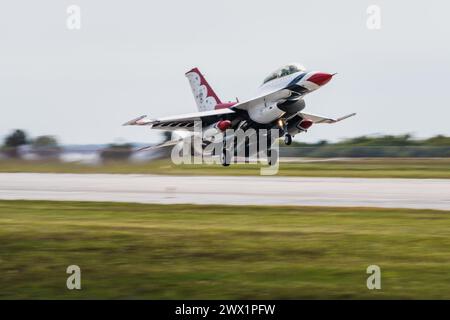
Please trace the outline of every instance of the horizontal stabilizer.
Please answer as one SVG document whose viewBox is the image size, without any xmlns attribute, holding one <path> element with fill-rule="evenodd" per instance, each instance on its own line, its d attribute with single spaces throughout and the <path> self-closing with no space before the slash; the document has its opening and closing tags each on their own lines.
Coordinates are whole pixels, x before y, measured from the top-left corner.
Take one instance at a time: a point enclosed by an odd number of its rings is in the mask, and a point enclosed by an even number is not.
<svg viewBox="0 0 450 320">
<path fill-rule="evenodd" d="M 300 115 L 304 118 L 311 120 L 314 123 L 326 123 L 330 124 L 338 122 L 346 119 L 356 115 L 356 113 L 352 113 L 342 117 L 335 119 L 325 117 L 309 114 L 304 113 L 300 113 Z"/>
<path fill-rule="evenodd" d="M 140 148 L 141 149 L 135 150 L 138 151 L 144 151 L 153 150 L 164 147 L 173 146 L 177 144 L 182 141 L 184 140 L 180 139 L 178 140 L 173 140 L 167 141 L 163 143 L 156 145 L 149 146 Z"/>
</svg>

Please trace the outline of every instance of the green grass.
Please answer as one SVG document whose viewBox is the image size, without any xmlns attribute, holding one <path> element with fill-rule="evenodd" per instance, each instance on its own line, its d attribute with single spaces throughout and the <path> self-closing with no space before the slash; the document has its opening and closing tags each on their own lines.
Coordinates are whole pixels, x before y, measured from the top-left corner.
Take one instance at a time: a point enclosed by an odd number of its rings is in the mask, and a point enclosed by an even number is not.
<svg viewBox="0 0 450 320">
<path fill-rule="evenodd" d="M 281 163 L 278 174 L 280 176 L 327 177 L 357 177 L 380 178 L 450 178 L 450 158 L 427 159 L 413 158 L 372 158 L 370 159 L 357 159 L 340 161 Z M 145 163 L 137 163 L 115 162 L 95 166 L 72 163 L 2 160 L 0 164 L 0 172 L 36 172 L 75 173 L 137 173 L 183 175 L 260 175 L 260 170 L 263 165 L 253 164 L 234 164 L 229 167 L 225 168 L 220 165 L 175 165 L 167 160 L 162 160 Z"/>
<path fill-rule="evenodd" d="M 360 299 L 402 298 L 413 299 L 450 299 L 450 212 L 423 210 L 356 208 L 161 205 L 105 203 L 26 201 L 0 201 L 0 299 L 37 298 L 76 299 L 82 298 L 167 299 L 315 299 L 319 298 Z M 68 291 L 65 286 L 67 265 L 78 264 L 82 271 L 82 291 Z M 366 288 L 366 267 L 373 264 L 380 265 L 382 274 L 382 290 L 371 291 Z"/>
</svg>

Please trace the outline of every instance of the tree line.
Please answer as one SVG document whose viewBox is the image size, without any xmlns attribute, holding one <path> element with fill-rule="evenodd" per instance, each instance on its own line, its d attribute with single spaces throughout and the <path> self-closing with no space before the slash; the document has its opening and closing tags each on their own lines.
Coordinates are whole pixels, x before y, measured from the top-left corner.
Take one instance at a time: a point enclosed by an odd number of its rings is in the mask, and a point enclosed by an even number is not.
<svg viewBox="0 0 450 320">
<path fill-rule="evenodd" d="M 430 138 L 422 139 L 417 139 L 409 134 L 399 135 L 363 136 L 343 140 L 338 142 L 331 142 L 324 140 L 314 143 L 296 142 L 295 140 L 291 146 L 285 146 L 281 143 L 280 156 L 303 157 L 423 157 L 450 157 L 450 137 L 439 135 Z M 30 138 L 24 130 L 17 129 L 6 136 L 0 149 L 1 153 L 10 158 L 21 158 L 20 148 L 24 146 L 28 146 L 30 152 L 34 153 L 42 158 L 57 158 L 63 149 L 55 136 L 47 135 L 39 136 L 35 138 Z M 135 149 L 133 144 L 127 143 L 118 143 L 114 144 L 110 144 L 98 152 L 102 160 L 120 160 L 125 161 L 132 155 Z M 170 139 L 170 134 L 165 133 L 164 140 Z M 164 154 L 168 156 L 170 152 Z"/>
<path fill-rule="evenodd" d="M 29 152 L 35 154 L 42 159 L 57 159 L 64 148 L 60 145 L 56 137 L 51 135 L 44 135 L 33 138 L 29 137 L 24 130 L 17 129 L 5 137 L 3 144 L 0 148 L 0 152 L 9 158 L 17 159 L 22 157 L 21 148 L 25 146 L 29 146 Z M 125 144 L 111 144 L 99 151 L 102 160 L 127 160 L 133 152 L 133 144 L 123 143 Z"/>
<path fill-rule="evenodd" d="M 408 133 L 403 135 L 362 136 L 348 139 L 333 143 L 323 140 L 316 143 L 307 143 L 295 142 L 289 147 L 280 149 L 280 156 L 316 157 L 450 157 L 450 137 L 439 135 L 430 138 L 422 139 L 417 139 Z"/>
</svg>

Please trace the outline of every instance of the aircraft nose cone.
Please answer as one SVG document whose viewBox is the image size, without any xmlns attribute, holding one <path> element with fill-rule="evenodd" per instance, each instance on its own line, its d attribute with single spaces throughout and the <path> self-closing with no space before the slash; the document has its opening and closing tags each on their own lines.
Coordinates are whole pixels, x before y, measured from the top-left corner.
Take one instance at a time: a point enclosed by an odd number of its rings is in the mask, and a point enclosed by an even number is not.
<svg viewBox="0 0 450 320">
<path fill-rule="evenodd" d="M 329 82 L 333 76 L 332 74 L 327 73 L 317 72 L 306 80 L 314 83 L 317 85 L 322 86 Z"/>
</svg>

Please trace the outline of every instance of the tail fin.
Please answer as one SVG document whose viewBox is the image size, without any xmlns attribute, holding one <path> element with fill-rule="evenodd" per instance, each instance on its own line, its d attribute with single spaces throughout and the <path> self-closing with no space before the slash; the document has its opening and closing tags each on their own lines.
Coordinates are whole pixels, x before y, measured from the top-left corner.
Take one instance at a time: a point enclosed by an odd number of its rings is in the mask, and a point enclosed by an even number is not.
<svg viewBox="0 0 450 320">
<path fill-rule="evenodd" d="M 213 110 L 217 104 L 221 104 L 221 101 L 198 69 L 199 68 L 194 68 L 186 73 L 186 76 L 188 79 L 199 111 L 204 111 Z"/>
</svg>

